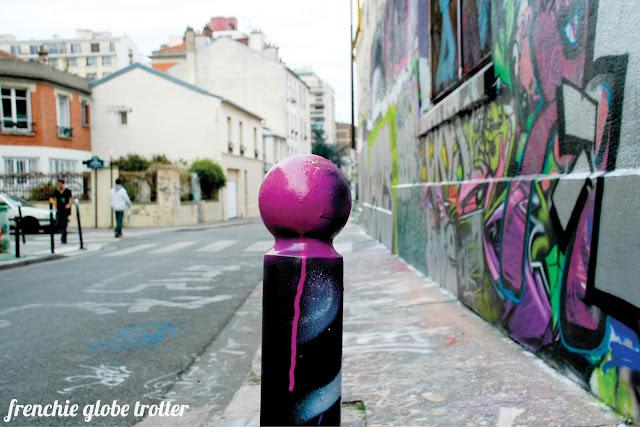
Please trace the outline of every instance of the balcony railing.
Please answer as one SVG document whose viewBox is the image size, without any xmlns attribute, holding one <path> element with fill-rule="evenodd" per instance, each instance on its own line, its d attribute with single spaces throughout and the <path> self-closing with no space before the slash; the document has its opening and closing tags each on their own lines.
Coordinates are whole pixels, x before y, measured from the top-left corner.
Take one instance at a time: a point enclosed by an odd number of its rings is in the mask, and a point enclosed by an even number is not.
<svg viewBox="0 0 640 427">
<path fill-rule="evenodd" d="M 58 136 L 60 137 L 67 138 L 71 138 L 72 136 L 72 128 L 58 126 L 57 128 L 58 130 Z"/>
<path fill-rule="evenodd" d="M 4 119 L 2 122 L 2 131 L 19 132 L 31 132 L 33 128 L 34 123 L 32 122 L 22 121 L 14 122 L 10 120 Z"/>
</svg>

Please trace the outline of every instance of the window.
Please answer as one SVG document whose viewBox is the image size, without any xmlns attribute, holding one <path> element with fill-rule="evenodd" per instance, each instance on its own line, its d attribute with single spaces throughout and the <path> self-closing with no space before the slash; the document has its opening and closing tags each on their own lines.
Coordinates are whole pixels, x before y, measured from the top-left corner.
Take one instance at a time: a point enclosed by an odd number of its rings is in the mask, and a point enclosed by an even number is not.
<svg viewBox="0 0 640 427">
<path fill-rule="evenodd" d="M 29 48 L 30 54 L 38 54 L 38 53 L 40 49 L 39 45 L 30 45 Z"/>
<path fill-rule="evenodd" d="M 258 156 L 258 144 L 257 129 L 258 128 L 254 127 L 254 133 L 253 137 L 254 143 L 254 152 L 257 159 Z"/>
<path fill-rule="evenodd" d="M 119 112 L 120 124 L 123 125 L 127 125 L 128 123 L 128 116 L 127 111 L 121 111 Z"/>
<path fill-rule="evenodd" d="M 57 68 L 58 66 L 58 60 L 57 58 L 53 58 L 49 60 L 49 66 L 54 67 L 52 68 Z"/>
<path fill-rule="evenodd" d="M 71 66 L 77 66 L 77 58 L 73 57 L 69 57 L 71 58 L 68 58 L 68 65 Z"/>
<path fill-rule="evenodd" d="M 115 52 L 115 44 L 114 42 L 110 42 L 109 47 L 109 51 L 111 52 Z"/>
<path fill-rule="evenodd" d="M 450 0 L 449 2 L 437 1 L 431 1 L 431 20 L 430 24 L 431 46 L 432 97 L 437 98 L 449 92 L 461 82 L 464 77 L 488 62 L 491 49 L 490 14 L 490 2 L 477 2 L 473 0 Z"/>
<path fill-rule="evenodd" d="M 97 57 L 93 56 L 91 56 L 86 58 L 86 65 L 89 66 L 96 66 L 97 64 Z"/>
<path fill-rule="evenodd" d="M 47 44 L 46 46 L 45 44 L 45 49 L 48 53 L 53 54 L 58 53 L 58 46 L 55 44 Z"/>
<path fill-rule="evenodd" d="M 81 46 L 79 43 L 75 43 L 70 45 L 70 52 L 73 53 L 81 53 Z"/>
<path fill-rule="evenodd" d="M 91 46 L 91 52 L 94 53 L 100 52 L 100 47 L 99 43 L 92 43 Z"/>
<path fill-rule="evenodd" d="M 231 143 L 232 143 L 232 121 L 231 117 L 227 117 L 227 124 L 228 142 Z"/>
<path fill-rule="evenodd" d="M 5 157 L 4 160 L 5 174 L 24 174 L 32 172 L 39 172 L 39 158 L 19 158 Z M 15 184 L 23 184 L 27 182 L 27 177 L 17 177 L 15 180 Z"/>
<path fill-rule="evenodd" d="M 58 137 L 71 138 L 72 135 L 70 121 L 70 101 L 69 96 L 63 95 L 58 95 L 57 100 L 57 115 Z"/>
<path fill-rule="evenodd" d="M 30 94 L 28 89 L 9 88 L 1 87 L 0 92 L 1 96 L 2 130 L 20 131 L 27 132 L 31 131 L 31 121 L 30 98 Z"/>
<path fill-rule="evenodd" d="M 84 101 L 81 101 L 81 109 L 82 121 L 82 125 L 88 125 L 90 122 L 90 108 L 88 103 L 86 100 L 82 100 Z"/>
<path fill-rule="evenodd" d="M 15 55 L 20 55 L 21 53 L 21 46 L 19 45 L 12 45 L 10 48 L 11 53 Z"/>
<path fill-rule="evenodd" d="M 86 77 L 87 77 L 88 80 L 92 81 L 96 79 L 97 77 L 97 73 L 87 73 Z"/>
<path fill-rule="evenodd" d="M 51 159 L 49 161 L 49 173 L 54 174 L 65 172 L 76 172 L 77 168 L 77 161 L 73 160 Z"/>
<path fill-rule="evenodd" d="M 57 45 L 57 53 L 61 53 L 62 54 L 67 53 L 67 49 L 66 44 L 62 43 Z"/>
<path fill-rule="evenodd" d="M 103 56 L 102 59 L 102 65 L 111 65 L 111 56 Z"/>
</svg>

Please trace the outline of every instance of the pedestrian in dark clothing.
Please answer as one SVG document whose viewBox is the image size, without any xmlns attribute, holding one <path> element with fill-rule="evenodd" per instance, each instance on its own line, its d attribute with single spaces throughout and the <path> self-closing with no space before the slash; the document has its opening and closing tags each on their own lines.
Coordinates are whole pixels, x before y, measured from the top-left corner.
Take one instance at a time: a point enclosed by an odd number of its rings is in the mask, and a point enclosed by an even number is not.
<svg viewBox="0 0 640 427">
<path fill-rule="evenodd" d="M 71 213 L 71 206 L 73 202 L 72 191 L 65 187 L 65 183 L 63 179 L 59 179 L 57 183 L 57 188 L 54 192 L 52 197 L 56 200 L 57 218 L 57 226 L 61 234 L 61 242 L 65 245 L 67 242 L 67 231 L 68 219 Z"/>
</svg>

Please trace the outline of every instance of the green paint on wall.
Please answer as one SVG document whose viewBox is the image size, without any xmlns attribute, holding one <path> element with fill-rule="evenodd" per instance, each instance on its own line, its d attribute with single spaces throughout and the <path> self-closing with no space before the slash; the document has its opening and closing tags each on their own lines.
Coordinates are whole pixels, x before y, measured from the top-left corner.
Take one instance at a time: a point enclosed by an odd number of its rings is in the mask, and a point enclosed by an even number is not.
<svg viewBox="0 0 640 427">
<path fill-rule="evenodd" d="M 392 171 L 392 188 L 393 207 L 394 229 L 394 235 L 393 252 L 398 254 L 398 226 L 397 203 L 397 192 L 396 187 L 399 182 L 398 155 L 397 144 L 397 106 L 392 106 L 381 120 L 377 124 L 370 134 L 368 140 L 368 168 L 371 173 L 375 173 L 377 171 L 371 171 L 371 148 L 379 136 L 379 132 L 387 126 L 389 127 L 389 137 L 391 153 Z"/>
<path fill-rule="evenodd" d="M 593 371 L 590 383 L 593 391 L 597 396 L 622 414 L 630 418 L 634 417 L 632 392 L 626 378 L 620 376 L 617 368 L 610 368 L 605 373 L 604 365 L 613 358 L 610 351 L 601 362 L 599 366 Z"/>
<path fill-rule="evenodd" d="M 554 245 L 551 249 L 545 260 L 548 275 L 550 291 L 550 302 L 552 310 L 552 325 L 554 330 L 556 330 L 558 325 L 558 320 L 560 309 L 561 282 L 562 272 L 562 267 L 564 264 L 564 255 L 559 252 L 557 245 Z"/>
</svg>

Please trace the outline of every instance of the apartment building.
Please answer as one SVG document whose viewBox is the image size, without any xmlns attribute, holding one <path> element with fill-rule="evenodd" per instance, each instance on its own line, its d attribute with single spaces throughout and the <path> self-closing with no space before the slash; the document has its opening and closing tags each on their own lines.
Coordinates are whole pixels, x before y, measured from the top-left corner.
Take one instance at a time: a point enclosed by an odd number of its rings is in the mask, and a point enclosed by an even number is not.
<svg viewBox="0 0 640 427">
<path fill-rule="evenodd" d="M 308 66 L 301 70 L 295 73 L 310 87 L 310 116 L 311 124 L 312 142 L 315 142 L 317 131 L 321 130 L 324 138 L 324 142 L 328 144 L 337 144 L 337 133 L 335 117 L 335 97 L 333 89 L 327 82 L 323 80 Z"/>
<path fill-rule="evenodd" d="M 76 30 L 76 38 L 61 38 L 56 35 L 48 39 L 18 39 L 13 35 L 0 35 L 0 49 L 9 52 L 23 60 L 44 62 L 55 69 L 72 73 L 86 78 L 91 81 L 105 77 L 135 62 L 142 62 L 144 58 L 137 48 L 135 44 L 127 35 L 119 36 L 114 36 L 109 32 L 96 32 L 89 30 Z"/>
</svg>

